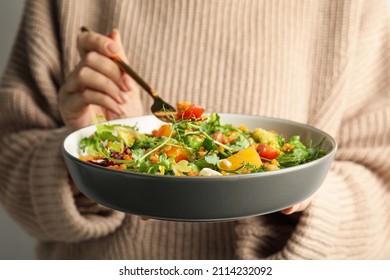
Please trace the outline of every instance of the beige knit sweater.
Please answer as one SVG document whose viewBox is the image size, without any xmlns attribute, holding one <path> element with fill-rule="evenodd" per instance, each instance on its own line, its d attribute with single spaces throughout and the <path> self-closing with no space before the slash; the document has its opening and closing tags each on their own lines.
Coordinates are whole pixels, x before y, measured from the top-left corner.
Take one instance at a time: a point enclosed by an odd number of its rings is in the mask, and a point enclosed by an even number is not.
<svg viewBox="0 0 390 280">
<path fill-rule="evenodd" d="M 46 259 L 245 259 L 265 258 L 278 259 L 373 259 L 390 257 L 390 46 L 388 11 L 385 0 L 306 1 L 218 0 L 56 0 L 32 0 L 27 2 L 21 27 L 7 68 L 1 81 L 0 94 L 0 201 L 7 210 L 28 232 L 39 240 L 38 257 Z M 187 223 L 152 220 L 144 221 L 138 217 L 110 210 L 90 211 L 76 207 L 69 176 L 60 152 L 60 145 L 66 134 L 58 109 L 58 90 L 79 60 L 76 48 L 76 37 L 81 25 L 86 25 L 99 32 L 106 34 L 116 26 L 121 32 L 130 63 L 171 103 L 185 99 L 205 107 L 209 111 L 252 114 L 279 117 L 310 124 L 326 131 L 338 139 L 339 152 L 328 176 L 307 210 L 301 214 L 286 216 L 278 213 L 250 218 L 235 222 L 211 223 Z M 152 100 L 145 94 L 143 98 L 146 113 Z"/>
</svg>

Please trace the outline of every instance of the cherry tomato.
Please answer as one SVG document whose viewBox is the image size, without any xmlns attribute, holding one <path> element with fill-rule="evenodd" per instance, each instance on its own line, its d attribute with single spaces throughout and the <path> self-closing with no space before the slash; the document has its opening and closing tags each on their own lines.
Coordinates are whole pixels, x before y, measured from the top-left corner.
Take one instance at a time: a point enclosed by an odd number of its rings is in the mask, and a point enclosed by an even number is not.
<svg viewBox="0 0 390 280">
<path fill-rule="evenodd" d="M 188 103 L 189 102 L 179 102 L 177 106 L 178 112 L 177 117 L 178 119 L 195 120 L 200 119 L 205 110 L 205 109 L 197 105 Z"/>
<path fill-rule="evenodd" d="M 263 158 L 271 160 L 277 158 L 278 154 L 279 156 L 279 151 L 276 149 L 274 149 L 269 146 L 265 144 L 259 144 L 256 149 L 261 158 Z"/>
</svg>

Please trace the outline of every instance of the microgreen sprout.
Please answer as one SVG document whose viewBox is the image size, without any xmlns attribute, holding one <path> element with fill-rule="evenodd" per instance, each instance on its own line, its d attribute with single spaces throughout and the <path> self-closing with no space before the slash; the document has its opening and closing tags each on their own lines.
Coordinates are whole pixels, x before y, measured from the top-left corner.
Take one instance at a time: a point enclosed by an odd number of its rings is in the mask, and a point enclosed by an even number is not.
<svg viewBox="0 0 390 280">
<path fill-rule="evenodd" d="M 202 174 L 201 170 L 207 168 L 225 175 L 234 174 L 244 174 L 279 169 L 297 165 L 317 159 L 326 154 L 321 148 L 323 141 L 314 147 L 310 141 L 305 147 L 298 136 L 293 136 L 286 140 L 279 135 L 260 129 L 251 130 L 235 127 L 230 124 L 221 124 L 219 114 L 213 113 L 206 117 L 190 114 L 185 118 L 172 117 L 170 124 L 159 128 L 164 128 L 160 134 L 153 134 L 139 133 L 137 126 L 132 126 L 107 123 L 103 116 L 97 116 L 95 120 L 96 130 L 94 134 L 81 140 L 80 145 L 83 154 L 80 158 L 91 163 L 123 170 L 152 174 L 179 176 L 195 176 Z M 242 155 L 242 158 L 238 157 L 238 153 Z"/>
</svg>

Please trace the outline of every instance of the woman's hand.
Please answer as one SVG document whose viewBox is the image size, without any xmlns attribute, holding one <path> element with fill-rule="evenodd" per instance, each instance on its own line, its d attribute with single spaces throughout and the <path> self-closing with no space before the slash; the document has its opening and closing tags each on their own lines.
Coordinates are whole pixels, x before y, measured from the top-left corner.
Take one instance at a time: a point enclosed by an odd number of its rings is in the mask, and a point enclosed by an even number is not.
<svg viewBox="0 0 390 280">
<path fill-rule="evenodd" d="M 116 64 L 111 58 L 117 56 L 127 61 L 119 34 L 115 29 L 107 36 L 92 32 L 84 32 L 79 34 L 77 40 L 77 46 L 80 57 L 80 61 L 61 88 L 59 95 L 59 106 L 61 115 L 66 126 L 72 131 L 88 125 L 92 124 L 96 115 L 104 115 L 108 120 L 116 118 L 142 115 L 142 106 L 140 98 L 140 87 L 126 74 L 121 72 L 120 68 Z"/>
<path fill-rule="evenodd" d="M 309 205 L 313 198 L 312 196 L 299 203 L 285 209 L 281 211 L 284 214 L 289 215 L 298 212 L 300 212 L 306 209 Z"/>
</svg>

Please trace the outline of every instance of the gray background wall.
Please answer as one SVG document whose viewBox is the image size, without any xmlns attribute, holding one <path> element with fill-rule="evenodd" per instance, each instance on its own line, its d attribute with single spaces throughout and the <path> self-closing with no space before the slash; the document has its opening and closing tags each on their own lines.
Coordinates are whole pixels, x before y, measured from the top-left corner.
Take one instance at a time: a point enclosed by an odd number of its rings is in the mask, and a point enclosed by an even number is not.
<svg viewBox="0 0 390 280">
<path fill-rule="evenodd" d="M 35 243 L 34 239 L 27 235 L 18 224 L 16 224 L 0 206 L 0 260 L 11 259 L 34 259 L 35 257 L 34 253 Z M 0 73 L 2 73 L 5 67 L 14 39 L 19 24 L 24 2 L 24 0 L 0 0 Z M 389 0 L 389 8 L 390 6 L 390 0 Z"/>
</svg>

